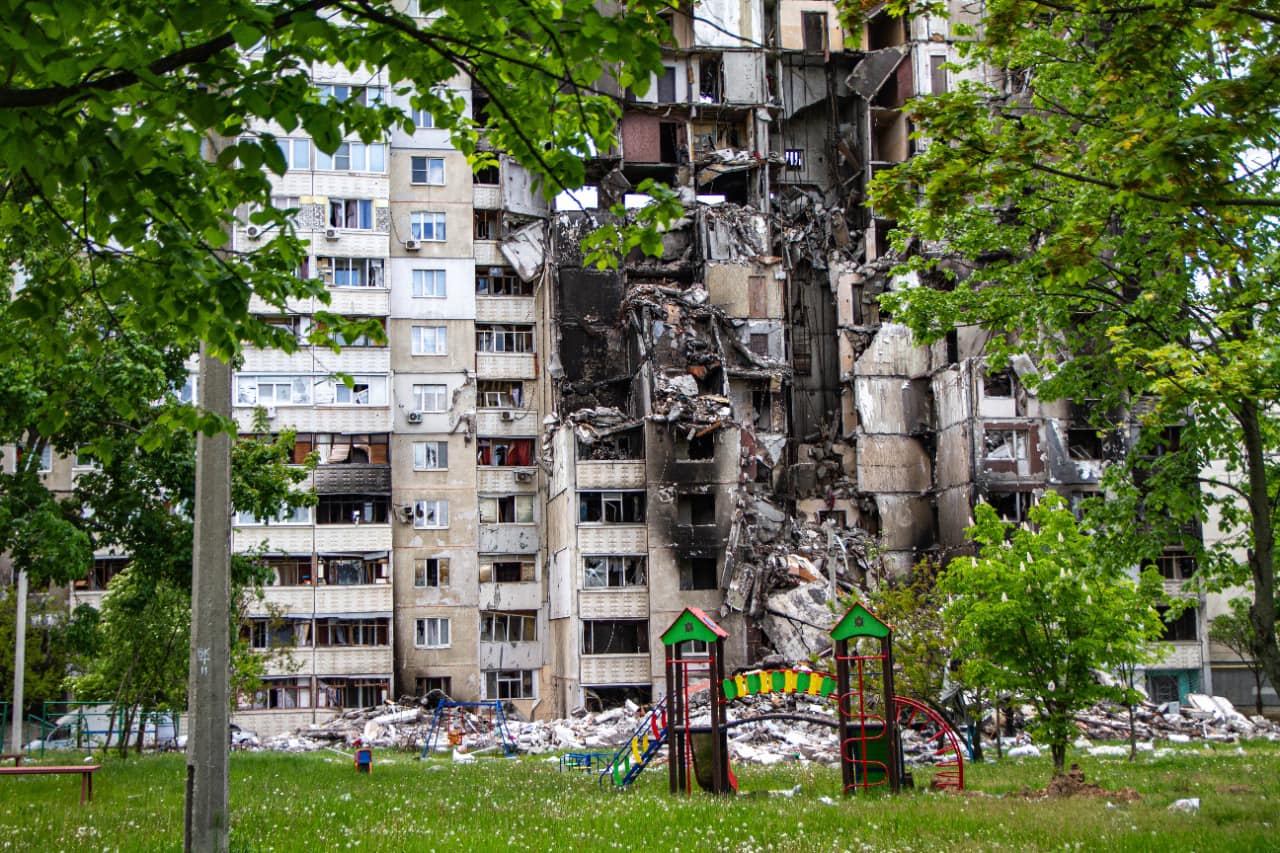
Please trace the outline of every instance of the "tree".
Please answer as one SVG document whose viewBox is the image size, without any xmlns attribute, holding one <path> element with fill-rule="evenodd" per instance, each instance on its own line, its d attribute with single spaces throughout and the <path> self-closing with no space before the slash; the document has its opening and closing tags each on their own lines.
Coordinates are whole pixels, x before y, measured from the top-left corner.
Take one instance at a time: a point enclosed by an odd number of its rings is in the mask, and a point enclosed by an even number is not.
<svg viewBox="0 0 1280 853">
<path fill-rule="evenodd" d="M 1252 621 L 1249 616 L 1247 602 L 1242 599 L 1235 599 L 1230 602 L 1230 612 L 1214 617 L 1209 626 L 1209 639 L 1224 646 L 1233 652 L 1252 675 L 1255 688 L 1255 712 L 1261 716 L 1263 712 L 1262 692 L 1265 681 L 1264 669 L 1254 651 L 1258 642 Z"/>
<path fill-rule="evenodd" d="M 1206 590 L 1251 581 L 1255 653 L 1273 682 L 1280 680 L 1280 647 L 1276 642 L 1274 522 L 1277 510 L 1280 373 L 1276 262 L 1280 255 L 1280 111 L 1275 55 L 1280 44 L 1280 6 L 1274 3 L 1192 0 L 1122 5 L 1096 0 L 1056 3 L 991 0 L 983 26 L 966 48 L 999 88 L 970 83 L 916 103 L 911 112 L 920 137 L 931 141 L 917 157 L 877 180 L 872 199 L 881 214 L 898 220 L 897 246 L 931 286 L 890 295 L 885 304 L 927 342 L 962 324 L 979 324 L 992 332 L 990 355 L 997 362 L 1023 352 L 1039 367 L 1040 378 L 1028 377 L 1043 399 L 1093 400 L 1099 429 L 1115 429 L 1107 411 L 1132 411 L 1142 430 L 1133 455 L 1107 471 L 1108 502 L 1099 504 L 1089 523 L 1135 563 L 1151 559 L 1164 544 L 1199 545 L 1185 526 L 1218 505 L 1223 520 L 1221 545 L 1201 554 L 1199 581 Z M 1233 547 L 1249 551 L 1246 573 L 1229 556 Z M 1226 474 L 1208 474 L 1216 462 Z"/>
<path fill-rule="evenodd" d="M 652 73 L 661 73 L 662 1 L 640 0 L 601 7 L 592 0 L 566 0 L 552 4 L 504 0 L 420 0 L 415 18 L 390 0 L 222 0 L 174 5 L 135 0 L 105 5 L 82 0 L 9 2 L 0 28 L 11 59 L 0 93 L 0 216 L 6 234 L 0 268 L 38 286 L 4 290 L 3 311 L 42 324 L 86 303 L 114 305 L 111 323 L 146 334 L 162 330 L 185 342 L 205 341 L 224 359 L 246 342 L 296 349 L 297 341 L 249 315 L 251 293 L 283 312 L 287 297 L 327 297 L 321 282 L 295 276 L 305 252 L 284 211 L 273 209 L 264 167 L 281 175 L 286 163 L 272 132 L 303 132 L 331 154 L 349 133 L 372 142 L 409 120 L 402 110 L 383 104 L 325 101 L 313 88 L 307 71 L 325 63 L 385 71 L 396 90 L 411 94 L 414 106 L 427 110 L 463 152 L 482 162 L 493 157 L 477 147 L 482 127 L 487 143 L 510 154 L 542 178 L 544 193 L 581 185 L 586 172 L 581 152 L 613 147 L 620 100 L 594 87 L 607 73 L 621 86 L 645 90 Z M 229 250 L 227 229 L 251 209 L 253 221 L 275 236 L 251 254 Z M 474 104 L 449 88 L 461 74 L 486 95 Z M 62 353 L 41 341 L 38 353 L 55 361 Z M 225 140 L 216 158 L 207 156 L 209 139 Z M 0 360 L 17 349 L 0 340 Z"/>
<path fill-rule="evenodd" d="M 875 577 L 865 596 L 867 606 L 894 629 L 895 663 L 895 687 L 901 694 L 937 700 L 947 685 L 947 676 L 952 649 L 949 627 L 942 614 L 945 599 L 935 583 L 940 568 L 935 563 L 923 561 L 916 565 L 908 577 L 900 579 L 886 576 Z"/>
<path fill-rule="evenodd" d="M 978 546 L 978 556 L 955 559 L 940 578 L 940 589 L 949 599 L 943 614 L 951 628 L 964 682 L 1014 694 L 1034 706 L 1038 715 L 1029 724 L 1050 746 L 1055 773 L 1063 772 L 1067 747 L 1076 732 L 1074 713 L 1104 699 L 1124 701 L 1123 691 L 1102 685 L 1094 672 L 1144 658 L 1149 644 L 1163 629 L 1155 604 L 1163 591 L 1158 574 L 1149 570 L 1136 579 L 1114 570 L 1095 552 L 1100 543 L 1081 530 L 1062 497 L 1050 492 L 1029 512 L 1029 527 L 1002 522 L 992 507 L 982 503 L 975 509 L 976 523 L 968 532 Z"/>
</svg>

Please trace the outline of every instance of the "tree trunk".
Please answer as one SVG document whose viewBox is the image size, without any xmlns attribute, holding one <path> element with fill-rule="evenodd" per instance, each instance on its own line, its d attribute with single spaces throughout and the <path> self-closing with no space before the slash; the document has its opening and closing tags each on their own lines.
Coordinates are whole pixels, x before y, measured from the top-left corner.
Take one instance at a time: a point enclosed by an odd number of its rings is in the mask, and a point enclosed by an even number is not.
<svg viewBox="0 0 1280 853">
<path fill-rule="evenodd" d="M 1058 776 L 1063 774 L 1065 766 L 1065 759 L 1067 748 L 1067 742 L 1055 740 L 1050 746 L 1053 765 L 1053 775 Z"/>
<path fill-rule="evenodd" d="M 1275 557 L 1272 524 L 1273 504 L 1268 489 L 1265 448 L 1256 401 L 1247 399 L 1242 402 L 1237 417 L 1241 425 L 1249 485 L 1248 500 L 1253 546 L 1249 553 L 1249 564 L 1254 586 L 1254 597 L 1248 613 L 1255 637 L 1254 655 L 1272 685 L 1280 687 L 1280 647 L 1277 643 L 1275 601 Z"/>
<path fill-rule="evenodd" d="M 1130 750 L 1128 760 L 1131 762 L 1135 761 L 1137 756 L 1136 743 L 1135 714 L 1134 707 L 1131 703 L 1128 707 L 1129 740 Z"/>
<path fill-rule="evenodd" d="M 1261 716 L 1263 713 L 1263 701 L 1262 697 L 1263 685 L 1262 671 L 1256 664 L 1252 669 L 1255 682 L 1255 710 L 1257 715 Z"/>
</svg>

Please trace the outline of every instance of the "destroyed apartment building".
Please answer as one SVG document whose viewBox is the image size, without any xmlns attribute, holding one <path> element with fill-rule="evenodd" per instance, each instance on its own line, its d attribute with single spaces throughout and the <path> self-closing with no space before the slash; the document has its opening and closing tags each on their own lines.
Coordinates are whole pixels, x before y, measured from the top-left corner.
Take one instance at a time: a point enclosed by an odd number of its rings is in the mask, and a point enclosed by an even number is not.
<svg viewBox="0 0 1280 853">
<path fill-rule="evenodd" d="M 236 721 L 266 737 L 404 695 L 506 701 L 526 719 L 565 717 L 575 709 L 656 700 L 664 688 L 660 634 L 686 605 L 712 612 L 730 633 L 730 668 L 775 655 L 793 662 L 825 649 L 832 594 L 856 586 L 875 559 L 896 572 L 961 551 L 973 504 L 984 499 L 1016 519 L 1045 488 L 1076 496 L 1096 491 L 1104 448 L 1082 410 L 1038 400 L 1020 380 L 1029 363 L 998 373 L 984 369 L 982 334 L 966 328 L 927 348 L 878 310 L 880 293 L 915 283 L 893 278 L 887 222 L 865 202 L 868 180 L 912 156 L 908 100 L 955 85 L 955 27 L 977 22 L 974 4 L 953 0 L 949 17 L 894 18 L 875 6 L 854 31 L 843 28 L 837 3 L 820 0 L 703 0 L 672 5 L 662 73 L 642 92 L 611 88 L 621 108 L 616 147 L 587 158 L 587 186 L 547 204 L 526 171 L 503 154 L 497 166 L 474 170 L 428 113 L 414 110 L 384 73 L 317 65 L 310 72 L 317 88 L 399 105 L 413 113 L 415 130 L 395 129 L 382 144 L 352 140 L 331 157 L 302 137 L 284 139 L 289 171 L 269 179 L 312 248 L 304 270 L 326 281 L 333 313 L 381 322 L 388 341 L 348 340 L 339 355 L 307 339 L 315 302 L 270 319 L 305 341 L 294 354 L 250 349 L 235 378 L 236 415 L 247 432 L 259 407 L 273 430 L 297 430 L 300 456 L 317 451 L 316 505 L 277 519 L 236 518 L 235 549 L 263 551 L 274 580 L 244 631 L 256 648 L 289 645 L 255 695 L 240 697 Z M 684 216 L 665 233 L 662 257 L 628 256 L 612 271 L 585 262 L 582 243 L 615 204 L 644 204 L 632 190 L 648 178 L 671 184 L 684 202 Z M 1172 657 L 1147 679 L 1159 701 L 1213 690 L 1202 600 L 1174 628 Z M 72 600 L 92 600 L 127 557 L 105 553 Z M 451 86 L 477 115 L 488 95 L 461 76 Z M 1172 548 L 1163 567 L 1174 592 L 1192 566 Z M 234 234 L 236 250 L 252 250 L 260 237 L 246 225 Z"/>
</svg>

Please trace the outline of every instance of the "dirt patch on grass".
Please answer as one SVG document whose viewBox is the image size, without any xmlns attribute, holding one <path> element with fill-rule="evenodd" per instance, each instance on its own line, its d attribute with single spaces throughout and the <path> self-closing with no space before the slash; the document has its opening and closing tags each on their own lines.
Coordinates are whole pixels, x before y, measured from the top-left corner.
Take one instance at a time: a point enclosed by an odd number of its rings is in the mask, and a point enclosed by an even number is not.
<svg viewBox="0 0 1280 853">
<path fill-rule="evenodd" d="M 1113 790 L 1106 789 L 1096 783 L 1086 781 L 1083 773 L 1078 764 L 1073 764 L 1067 773 L 1053 778 L 1045 789 L 1034 791 L 1028 788 L 1021 790 L 1024 797 L 1036 799 L 1047 798 L 1053 799 L 1075 797 L 1103 799 L 1111 801 L 1128 802 L 1140 800 L 1142 796 L 1134 789 L 1126 787 Z"/>
</svg>

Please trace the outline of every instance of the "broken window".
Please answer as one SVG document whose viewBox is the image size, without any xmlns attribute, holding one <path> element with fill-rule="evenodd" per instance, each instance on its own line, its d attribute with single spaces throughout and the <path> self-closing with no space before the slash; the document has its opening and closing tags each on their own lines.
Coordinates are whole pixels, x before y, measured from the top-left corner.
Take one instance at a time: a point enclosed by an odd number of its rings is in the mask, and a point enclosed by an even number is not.
<svg viewBox="0 0 1280 853">
<path fill-rule="evenodd" d="M 321 707 L 366 708 L 385 703 L 390 693 L 390 684 L 388 679 L 372 679 L 356 677 L 349 678 L 329 677 L 319 681 L 318 699 Z"/>
<path fill-rule="evenodd" d="M 486 296 L 533 296 L 533 286 L 531 282 L 525 283 L 512 269 L 504 267 L 489 267 L 476 272 L 476 294 Z"/>
<path fill-rule="evenodd" d="M 489 670 L 484 672 L 485 680 L 485 698 L 490 700 L 527 699 L 536 698 L 535 687 L 532 670 Z"/>
<path fill-rule="evenodd" d="M 717 559 L 713 557 L 686 557 L 679 560 L 679 585 L 681 590 L 703 590 L 718 589 Z"/>
<path fill-rule="evenodd" d="M 1193 577 L 1197 568 L 1197 560 L 1182 547 L 1168 547 L 1156 558 L 1154 566 L 1165 579 L 1178 581 L 1187 580 Z"/>
<path fill-rule="evenodd" d="M 533 524 L 533 495 L 507 495 L 507 496 L 485 497 L 479 498 L 479 522 L 485 524 Z"/>
<path fill-rule="evenodd" d="M 413 514 L 414 527 L 418 529 L 443 529 L 449 527 L 449 501 L 443 499 L 414 501 Z"/>
<path fill-rule="evenodd" d="M 804 153 L 803 149 L 784 149 L 784 164 L 787 169 L 795 171 L 802 170 L 804 166 Z"/>
<path fill-rule="evenodd" d="M 641 491 L 610 491 L 606 492 L 579 492 L 579 523 L 643 523 L 645 519 L 645 493 Z"/>
<path fill-rule="evenodd" d="M 311 453 L 316 453 L 322 466 L 342 464 L 373 464 L 386 465 L 389 461 L 389 434 L 300 433 L 296 436 L 292 459 L 295 464 L 303 464 Z"/>
<path fill-rule="evenodd" d="M 1025 521 L 1029 510 L 1033 503 L 1033 496 L 1031 492 L 991 492 L 986 496 L 988 502 L 1002 520 L 1019 523 Z"/>
<path fill-rule="evenodd" d="M 1094 460 L 1102 458 L 1103 452 L 1103 437 L 1096 429 L 1088 428 L 1081 429 L 1069 429 L 1067 433 L 1069 452 L 1072 458 L 1083 460 Z"/>
<path fill-rule="evenodd" d="M 477 442 L 477 464 L 481 466 L 508 467 L 526 467 L 534 464 L 534 440 L 530 438 L 480 438 Z"/>
<path fill-rule="evenodd" d="M 330 257 L 316 258 L 317 276 L 328 285 L 334 287 L 383 287 L 383 259 L 374 258 Z"/>
<path fill-rule="evenodd" d="M 477 127 L 486 127 L 490 119 L 488 108 L 492 99 L 485 90 L 478 88 L 473 88 L 472 93 L 472 108 L 471 112 L 474 122 Z"/>
<path fill-rule="evenodd" d="M 434 441 L 417 442 L 413 443 L 414 457 L 414 470 L 446 470 L 448 466 L 448 441 L 438 440 Z"/>
<path fill-rule="evenodd" d="M 985 397 L 1013 397 L 1014 380 L 1012 372 L 1008 370 L 1002 371 L 988 371 L 984 374 L 983 383 L 983 392 Z"/>
<path fill-rule="evenodd" d="M 105 590 L 112 579 L 129 564 L 129 557 L 112 557 L 110 558 L 94 558 L 90 571 L 86 577 L 75 582 L 75 588 L 79 590 L 98 591 Z"/>
<path fill-rule="evenodd" d="M 290 557 L 270 557 L 262 558 L 261 563 L 272 575 L 272 579 L 276 585 L 289 586 L 310 585 L 312 581 L 312 563 L 310 557 Z"/>
<path fill-rule="evenodd" d="M 390 501 L 387 495 L 357 495 L 325 494 L 319 496 L 316 508 L 316 523 L 321 525 L 330 524 L 382 524 L 388 522 Z"/>
<path fill-rule="evenodd" d="M 334 101 L 342 103 L 349 102 L 365 106 L 373 106 L 383 101 L 384 91 L 383 87 L 373 86 L 342 84 L 325 84 L 315 86 L 315 92 L 319 100 L 323 103 Z"/>
<path fill-rule="evenodd" d="M 702 460 L 715 458 L 715 431 L 701 435 L 695 435 L 686 439 L 677 439 L 677 459 Z"/>
<path fill-rule="evenodd" d="M 984 458 L 989 461 L 1024 461 L 1028 459 L 1028 434 L 1026 430 L 999 429 L 987 428 L 984 433 L 984 441 L 985 449 Z"/>
<path fill-rule="evenodd" d="M 373 207 L 373 200 L 363 199 L 330 199 L 328 223 L 331 227 L 343 229 L 370 230 L 374 228 Z"/>
<path fill-rule="evenodd" d="M 295 623 L 282 619 L 252 619 L 242 627 L 241 636 L 248 640 L 251 648 L 258 650 L 274 649 L 290 647 L 296 645 Z M 296 627 L 300 628 L 309 627 L 304 623 L 299 623 Z"/>
<path fill-rule="evenodd" d="M 237 696 L 237 710 L 291 709 L 312 707 L 310 679 L 306 677 L 289 677 L 287 678 L 262 678 L 260 687 L 251 694 L 241 694 Z"/>
<path fill-rule="evenodd" d="M 495 210 L 478 210 L 474 210 L 473 219 L 474 227 L 473 236 L 475 240 L 490 241 L 500 239 L 501 219 L 500 212 Z"/>
<path fill-rule="evenodd" d="M 649 652 L 648 620 L 583 620 L 582 625 L 582 654 L 587 655 L 620 654 L 640 654 Z"/>
<path fill-rule="evenodd" d="M 384 618 L 372 619 L 358 619 L 322 618 L 316 620 L 316 645 L 320 647 L 373 646 L 389 646 L 389 619 Z"/>
<path fill-rule="evenodd" d="M 333 585 L 366 585 L 388 581 L 388 563 L 386 557 L 342 557 L 321 555 L 322 575 L 324 582 Z"/>
<path fill-rule="evenodd" d="M 415 571 L 414 582 L 414 587 L 428 587 L 443 588 L 449 586 L 449 558 L 416 558 L 414 562 Z"/>
<path fill-rule="evenodd" d="M 714 494 L 682 494 L 678 496 L 677 513 L 678 524 L 687 525 L 714 525 L 716 521 L 716 500 Z"/>
<path fill-rule="evenodd" d="M 769 356 L 769 333 L 752 333 L 749 335 L 748 348 L 754 354 L 766 358 Z"/>
<path fill-rule="evenodd" d="M 479 380 L 477 387 L 477 407 L 482 408 L 523 408 L 524 399 L 524 383 L 518 380 Z"/>
<path fill-rule="evenodd" d="M 480 615 L 480 642 L 504 643 L 534 642 L 537 638 L 536 632 L 537 616 L 536 611 L 512 611 L 508 612 L 490 611 L 482 611 Z"/>
<path fill-rule="evenodd" d="M 589 444 L 580 440 L 578 442 L 578 459 L 582 461 L 635 460 L 644 458 L 644 445 L 642 428 L 637 427 L 602 437 L 597 437 Z"/>
<path fill-rule="evenodd" d="M 386 376 L 350 376 L 350 386 L 343 380 L 334 380 L 332 385 L 333 393 L 333 403 L 339 405 L 354 405 L 358 406 L 381 405 L 386 405 Z"/>
<path fill-rule="evenodd" d="M 583 556 L 584 576 L 584 588 L 591 589 L 638 587 L 645 586 L 647 582 L 645 570 L 645 558 L 641 556 L 625 556 L 610 555 L 606 556 Z"/>
<path fill-rule="evenodd" d="M 284 405 L 305 405 L 311 403 L 311 391 L 312 381 L 310 377 L 272 376 L 258 376 L 235 374 L 235 404 L 241 406 L 261 406 L 268 407 Z"/>
<path fill-rule="evenodd" d="M 723 99 L 724 82 L 723 77 L 723 65 L 719 57 L 709 56 L 702 56 L 699 60 L 699 96 L 701 101 L 705 103 L 720 103 Z"/>
<path fill-rule="evenodd" d="M 415 680 L 415 695 L 419 697 L 426 697 L 430 694 L 437 693 L 442 694 L 447 697 L 451 695 L 451 677 L 445 676 L 417 676 Z"/>
<path fill-rule="evenodd" d="M 823 12 L 811 12 L 807 11 L 802 13 L 802 27 L 803 49 L 805 53 L 824 53 L 828 50 L 827 33 L 827 14 Z"/>
<path fill-rule="evenodd" d="M 1164 674 L 1149 674 L 1147 678 L 1149 698 L 1152 702 L 1160 704 L 1171 702 L 1178 703 L 1181 698 L 1179 679 L 1176 675 Z"/>
<path fill-rule="evenodd" d="M 476 323 L 476 348 L 479 353 L 534 353 L 534 327 L 530 325 L 502 324 L 490 324 Z"/>
<path fill-rule="evenodd" d="M 476 170 L 473 175 L 474 184 L 485 186 L 496 186 L 500 184 L 500 168 L 496 165 L 491 165 Z"/>
<path fill-rule="evenodd" d="M 482 583 L 531 583 L 536 581 L 536 563 L 533 558 L 516 555 L 506 555 L 498 557 L 480 557 L 479 580 Z"/>
<path fill-rule="evenodd" d="M 1176 616 L 1171 616 L 1172 609 L 1168 607 L 1156 607 L 1164 624 L 1164 630 L 1161 640 L 1165 642 L 1188 642 L 1198 640 L 1198 624 L 1199 618 L 1198 609 L 1193 606 L 1187 606 Z"/>
<path fill-rule="evenodd" d="M 436 649 L 449 648 L 451 644 L 450 629 L 450 622 L 449 618 L 429 617 L 415 620 L 415 648 Z"/>
<path fill-rule="evenodd" d="M 683 130 L 683 125 L 675 122 L 660 122 L 659 127 L 659 157 L 661 163 L 674 163 L 683 162 L 684 158 L 681 155 L 681 142 Z"/>
</svg>

